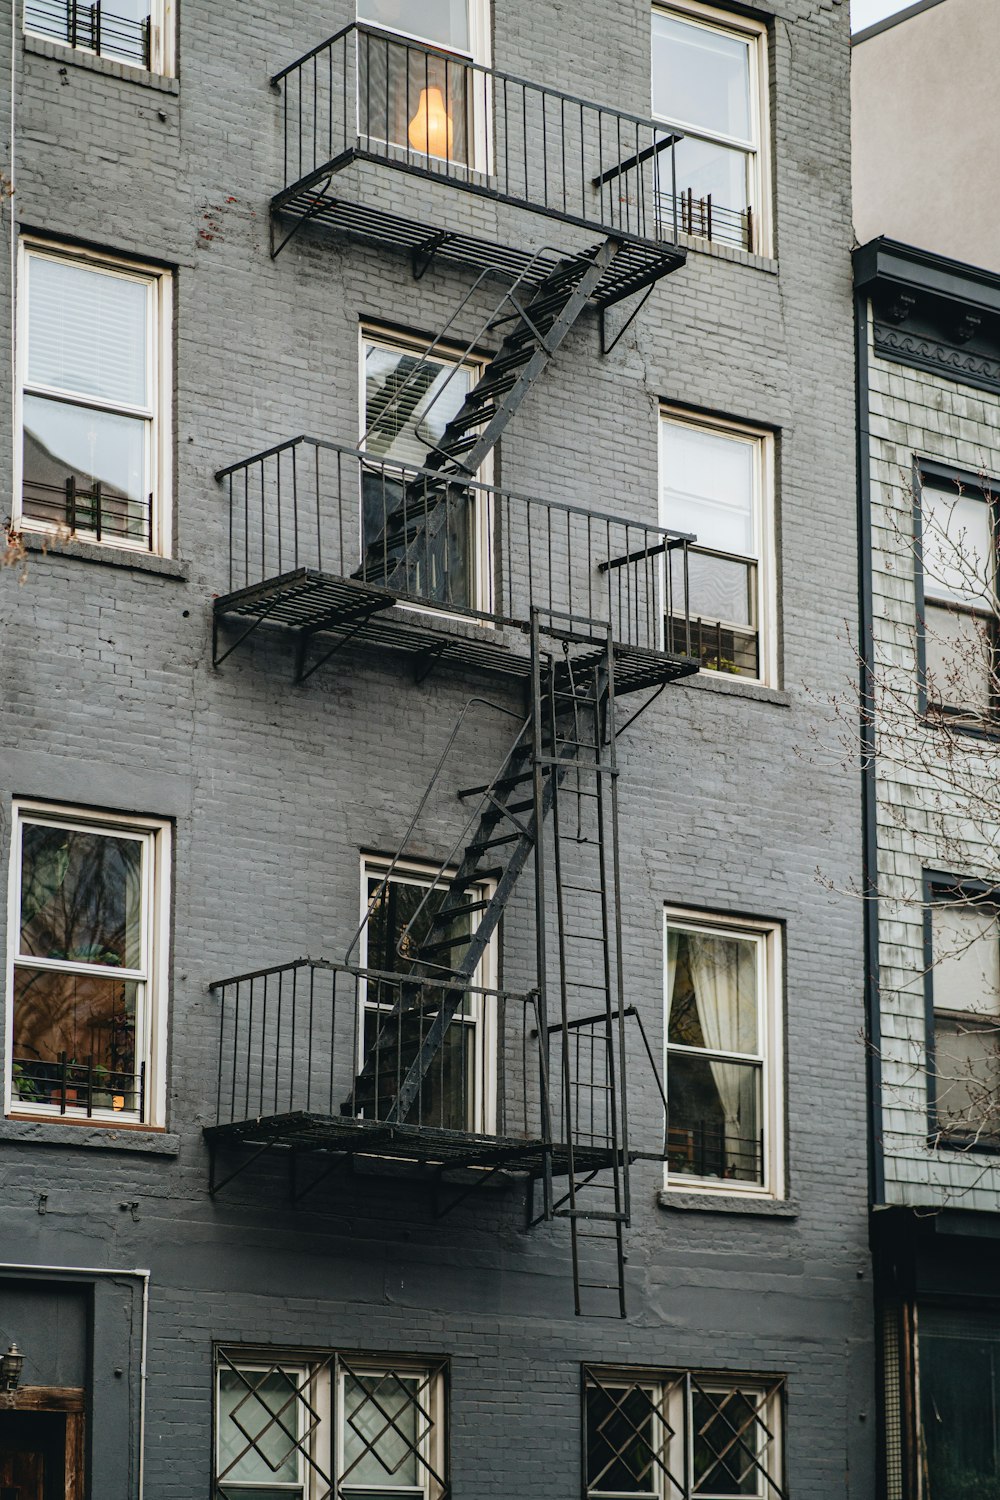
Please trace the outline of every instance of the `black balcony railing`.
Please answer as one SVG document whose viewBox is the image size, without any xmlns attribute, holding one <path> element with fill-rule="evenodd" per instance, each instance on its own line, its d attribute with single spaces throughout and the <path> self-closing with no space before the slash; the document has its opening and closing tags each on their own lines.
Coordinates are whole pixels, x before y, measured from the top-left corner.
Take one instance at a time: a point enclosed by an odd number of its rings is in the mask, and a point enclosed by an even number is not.
<svg viewBox="0 0 1000 1500">
<path fill-rule="evenodd" d="M 373 159 L 450 182 L 496 199 L 612 236 L 677 244 L 680 212 L 673 148 L 680 135 L 649 119 L 592 102 L 486 67 L 465 57 L 354 22 L 274 76 L 283 93 L 284 189 L 273 201 L 277 209 L 357 157 Z"/>
<path fill-rule="evenodd" d="M 12 1093 L 15 1104 L 24 1111 L 43 1106 L 46 1111 L 56 1106 L 62 1115 L 91 1115 L 96 1111 L 123 1112 L 144 1119 L 145 1067 L 142 1063 L 137 1072 L 131 1069 L 114 1069 L 94 1061 L 93 1056 L 78 1060 L 61 1051 L 56 1058 L 21 1057 L 14 1054 L 12 1070 Z"/>
<path fill-rule="evenodd" d="M 399 464 L 312 438 L 300 437 L 218 472 L 229 493 L 229 595 L 217 604 L 224 611 L 245 592 L 265 591 L 269 583 L 310 569 L 348 581 L 354 590 L 435 609 L 491 625 L 527 628 L 532 609 L 611 627 L 615 645 L 690 658 L 687 552 L 693 538 L 650 524 L 532 497 L 466 479 L 445 479 L 435 470 Z M 389 536 L 411 538 L 405 552 L 390 550 Z"/>
<path fill-rule="evenodd" d="M 152 551 L 154 547 L 152 497 L 131 498 L 118 492 L 107 492 L 98 481 L 88 488 L 81 487 L 74 476 L 68 476 L 63 485 L 51 485 L 25 478 L 22 494 L 22 513 L 25 519 L 68 531 L 73 535 L 82 533 L 99 541 L 126 542 Z"/>
<path fill-rule="evenodd" d="M 25 29 L 30 33 L 146 69 L 151 67 L 151 19 L 149 15 L 137 20 L 115 14 L 112 6 L 106 7 L 98 0 L 91 4 L 75 0 L 27 0 L 25 7 Z"/>
</svg>

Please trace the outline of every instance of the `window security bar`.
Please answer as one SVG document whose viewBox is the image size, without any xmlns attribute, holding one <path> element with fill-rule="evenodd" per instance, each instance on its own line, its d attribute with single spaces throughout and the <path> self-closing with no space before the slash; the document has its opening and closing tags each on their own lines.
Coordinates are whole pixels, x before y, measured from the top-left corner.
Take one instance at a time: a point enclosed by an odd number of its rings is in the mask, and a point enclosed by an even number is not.
<svg viewBox="0 0 1000 1500">
<path fill-rule="evenodd" d="M 716 202 L 712 195 L 696 196 L 692 187 L 687 187 L 677 196 L 662 194 L 658 204 L 660 215 L 664 223 L 671 224 L 676 217 L 680 230 L 685 234 L 753 252 L 755 227 L 753 211 L 751 205 L 741 209 L 726 207 Z"/>
<path fill-rule="evenodd" d="M 303 435 L 220 471 L 215 477 L 226 486 L 229 512 L 229 594 L 249 589 L 300 569 L 314 569 L 341 579 L 356 580 L 369 537 L 419 536 L 434 506 L 446 505 L 448 521 L 425 546 L 415 548 L 391 595 L 406 602 L 431 605 L 484 622 L 527 629 L 533 609 L 611 627 L 615 644 L 663 652 L 663 619 L 671 620 L 671 651 L 691 656 L 687 553 L 693 538 L 669 529 L 578 506 L 548 501 L 466 479 L 443 478 L 439 471 L 392 461 Z M 370 567 L 363 586 L 370 591 L 379 584 Z"/>
<path fill-rule="evenodd" d="M 479 64 L 467 57 L 354 22 L 272 77 L 283 93 L 284 187 L 274 207 L 360 156 L 445 180 L 502 201 L 602 232 L 645 241 L 678 243 L 679 205 L 673 147 L 682 136 L 647 118 L 611 108 Z"/>
<path fill-rule="evenodd" d="M 91 4 L 75 0 L 27 0 L 25 11 L 25 30 L 101 56 L 106 55 L 148 70 L 151 65 L 151 15 L 138 20 L 119 16 L 104 9 L 101 0 Z"/>
<path fill-rule="evenodd" d="M 709 1121 L 688 1119 L 680 1123 L 669 1124 L 667 1135 L 667 1161 L 672 1174 L 688 1173 L 697 1177 L 727 1178 L 738 1181 L 761 1182 L 763 1169 L 763 1135 L 741 1136 L 728 1131 L 724 1125 Z"/>
<path fill-rule="evenodd" d="M 144 1120 L 145 1063 L 141 1063 L 138 1070 L 114 1068 L 95 1061 L 92 1054 L 79 1062 L 63 1051 L 55 1059 L 21 1056 L 13 1056 L 12 1087 L 17 1105 L 26 1109 L 36 1106 L 58 1106 L 61 1115 L 84 1113 L 89 1117 L 97 1110 L 105 1109 L 138 1114 L 140 1122 Z"/>
<path fill-rule="evenodd" d="M 132 498 L 117 492 L 108 492 L 98 480 L 85 489 L 74 475 L 69 475 L 61 486 L 26 479 L 23 486 L 22 508 L 25 518 L 57 527 L 65 527 L 73 535 L 83 532 L 101 541 L 105 539 L 133 542 L 150 550 L 154 550 L 152 495 L 142 498 Z"/>
</svg>

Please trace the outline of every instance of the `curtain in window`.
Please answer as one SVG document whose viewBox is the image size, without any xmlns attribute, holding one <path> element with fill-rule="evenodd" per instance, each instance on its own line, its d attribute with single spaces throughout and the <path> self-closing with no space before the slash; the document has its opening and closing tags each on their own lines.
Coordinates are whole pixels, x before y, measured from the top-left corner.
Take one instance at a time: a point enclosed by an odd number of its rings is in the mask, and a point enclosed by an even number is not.
<svg viewBox="0 0 1000 1500">
<path fill-rule="evenodd" d="M 754 994 L 754 953 L 749 944 L 690 934 L 688 938 L 689 966 L 706 1046 L 710 1051 L 734 1053 L 747 1050 L 747 997 Z M 724 1112 L 727 1153 L 740 1154 L 742 1135 L 741 1123 L 743 1096 L 750 1073 L 744 1066 L 710 1058 L 710 1067 Z"/>
</svg>

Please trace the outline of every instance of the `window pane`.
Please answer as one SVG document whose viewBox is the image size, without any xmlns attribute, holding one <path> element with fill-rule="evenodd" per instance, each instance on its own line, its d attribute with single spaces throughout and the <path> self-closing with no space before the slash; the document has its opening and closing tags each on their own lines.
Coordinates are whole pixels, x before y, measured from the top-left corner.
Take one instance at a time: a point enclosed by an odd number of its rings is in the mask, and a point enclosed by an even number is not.
<svg viewBox="0 0 1000 1500">
<path fill-rule="evenodd" d="M 764 1478 L 757 1463 L 762 1456 L 762 1434 L 756 1414 L 760 1397 L 737 1390 L 709 1392 L 695 1390 L 692 1395 L 694 1494 L 709 1497 L 756 1497 L 764 1493 Z"/>
<path fill-rule="evenodd" d="M 745 557 L 756 557 L 754 511 L 755 442 L 666 421 L 663 425 L 663 483 L 662 496 L 663 524 L 678 531 L 694 533 L 700 546 Z"/>
<path fill-rule="evenodd" d="M 935 1016 L 935 1092 L 938 1121 L 944 1132 L 958 1136 L 976 1135 L 992 1141 L 1000 1135 L 1000 1030 L 997 1025 L 980 1025 L 946 1017 L 940 1013 Z"/>
<path fill-rule="evenodd" d="M 417 1486 L 422 1478 L 418 1450 L 421 1440 L 429 1434 L 432 1425 L 429 1409 L 421 1400 L 421 1380 L 415 1376 L 399 1376 L 392 1372 L 382 1374 L 345 1376 L 344 1387 L 342 1480 L 348 1485 L 386 1486 L 391 1483 L 398 1486 Z"/>
<path fill-rule="evenodd" d="M 653 1392 L 641 1388 L 589 1386 L 586 1393 L 587 1459 L 587 1488 L 600 1493 L 643 1496 L 657 1495 L 661 1470 L 654 1457 L 657 1440 L 654 1434 L 655 1417 Z"/>
<path fill-rule="evenodd" d="M 143 844 L 134 838 L 27 823 L 23 826 L 20 930 L 22 955 L 137 968 L 142 965 L 141 877 Z"/>
<path fill-rule="evenodd" d="M 472 91 L 476 77 L 468 63 L 427 53 L 416 46 L 395 42 L 379 34 L 362 34 L 359 40 L 359 132 L 372 147 L 386 144 L 436 160 L 467 167 L 472 159 L 471 142 Z"/>
<path fill-rule="evenodd" d="M 404 32 L 446 48 L 469 52 L 470 48 L 470 33 L 468 9 L 469 0 L 358 0 L 358 18 L 398 32 Z"/>
<path fill-rule="evenodd" d="M 929 703 L 963 711 L 969 717 L 979 719 L 990 716 L 994 705 L 995 667 L 992 623 L 980 616 L 928 604 L 925 609 L 923 638 L 924 642 L 927 698 Z"/>
<path fill-rule="evenodd" d="M 994 598 L 995 576 L 991 560 L 990 509 L 980 496 L 959 494 L 956 488 L 945 489 L 927 485 L 921 488 L 922 546 L 925 592 L 930 597 L 949 599 L 990 607 Z"/>
<path fill-rule="evenodd" d="M 670 1043 L 709 1048 L 714 1051 L 755 1054 L 758 1050 L 757 943 L 751 938 L 689 932 L 671 928 L 669 937 L 676 955 L 671 993 L 667 996 Z"/>
<path fill-rule="evenodd" d="M 85 266 L 34 256 L 30 257 L 28 383 L 38 383 L 116 403 L 147 406 L 149 398 L 147 386 L 147 300 L 150 293 L 149 284 Z"/>
<path fill-rule="evenodd" d="M 23 499 L 24 514 L 33 519 L 148 542 L 149 513 L 147 452 L 150 422 L 26 394 L 24 398 Z M 75 481 L 75 507 L 67 498 L 67 480 Z"/>
<path fill-rule="evenodd" d="M 1000 932 L 995 911 L 988 907 L 967 905 L 956 906 L 940 902 L 932 907 L 933 991 L 935 1008 L 1000 1016 Z"/>
<path fill-rule="evenodd" d="M 733 1063 L 671 1050 L 668 1054 L 667 1094 L 669 1107 L 668 1162 L 670 1173 L 758 1183 L 763 1181 L 760 1092 L 761 1076 L 760 1065 Z"/>
<path fill-rule="evenodd" d="M 14 967 L 14 1011 L 13 1080 L 15 1093 L 22 1104 L 64 1104 L 78 1107 L 87 1105 L 89 1087 L 92 1107 L 132 1111 L 140 1107 L 137 1070 L 137 982 Z"/>
<path fill-rule="evenodd" d="M 299 1477 L 300 1462 L 296 1445 L 300 1425 L 299 1404 L 295 1377 L 282 1371 L 261 1372 L 222 1370 L 220 1374 L 218 1428 L 218 1468 L 220 1476 L 237 1483 L 294 1483 Z"/>
<path fill-rule="evenodd" d="M 981 1309 L 971 1313 L 922 1305 L 918 1312 L 919 1379 L 922 1435 L 929 1492 L 935 1500 L 975 1500 L 1000 1493 L 1000 1327 L 995 1316 Z"/>
<path fill-rule="evenodd" d="M 702 216 L 697 207 L 698 200 L 711 198 L 713 205 L 726 209 L 744 211 L 750 200 L 748 179 L 750 159 L 748 153 L 719 145 L 687 135 L 676 147 L 677 190 L 680 196 L 690 192 L 694 201 L 690 223 L 682 216 L 681 227 L 692 233 L 709 234 L 707 214 Z M 741 240 L 734 225 L 721 220 L 711 226 L 712 238 Z"/>
<path fill-rule="evenodd" d="M 425 361 L 421 353 L 368 344 L 365 351 L 366 427 L 365 449 L 379 457 L 407 464 L 422 466 L 433 444 L 439 441 L 448 422 L 456 415 L 472 385 L 472 371 L 467 367 L 433 359 Z"/>
<path fill-rule="evenodd" d="M 667 119 L 749 141 L 751 131 L 750 80 L 750 41 L 654 11 L 652 25 L 653 112 Z"/>
</svg>

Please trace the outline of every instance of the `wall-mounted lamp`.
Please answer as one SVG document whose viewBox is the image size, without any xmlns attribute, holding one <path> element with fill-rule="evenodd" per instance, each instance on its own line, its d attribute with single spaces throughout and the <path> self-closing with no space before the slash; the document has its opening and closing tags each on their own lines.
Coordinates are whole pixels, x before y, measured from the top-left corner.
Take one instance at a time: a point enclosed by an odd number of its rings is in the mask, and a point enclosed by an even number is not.
<svg viewBox="0 0 1000 1500">
<path fill-rule="evenodd" d="M 16 1343 L 12 1343 L 5 1354 L 0 1359 L 0 1389 L 11 1391 L 15 1390 L 18 1386 L 25 1357 L 19 1351 Z"/>
<path fill-rule="evenodd" d="M 421 89 L 419 104 L 408 128 L 408 141 L 413 150 L 436 158 L 451 159 L 453 140 L 453 122 L 446 108 L 441 89 L 435 85 Z"/>
</svg>

